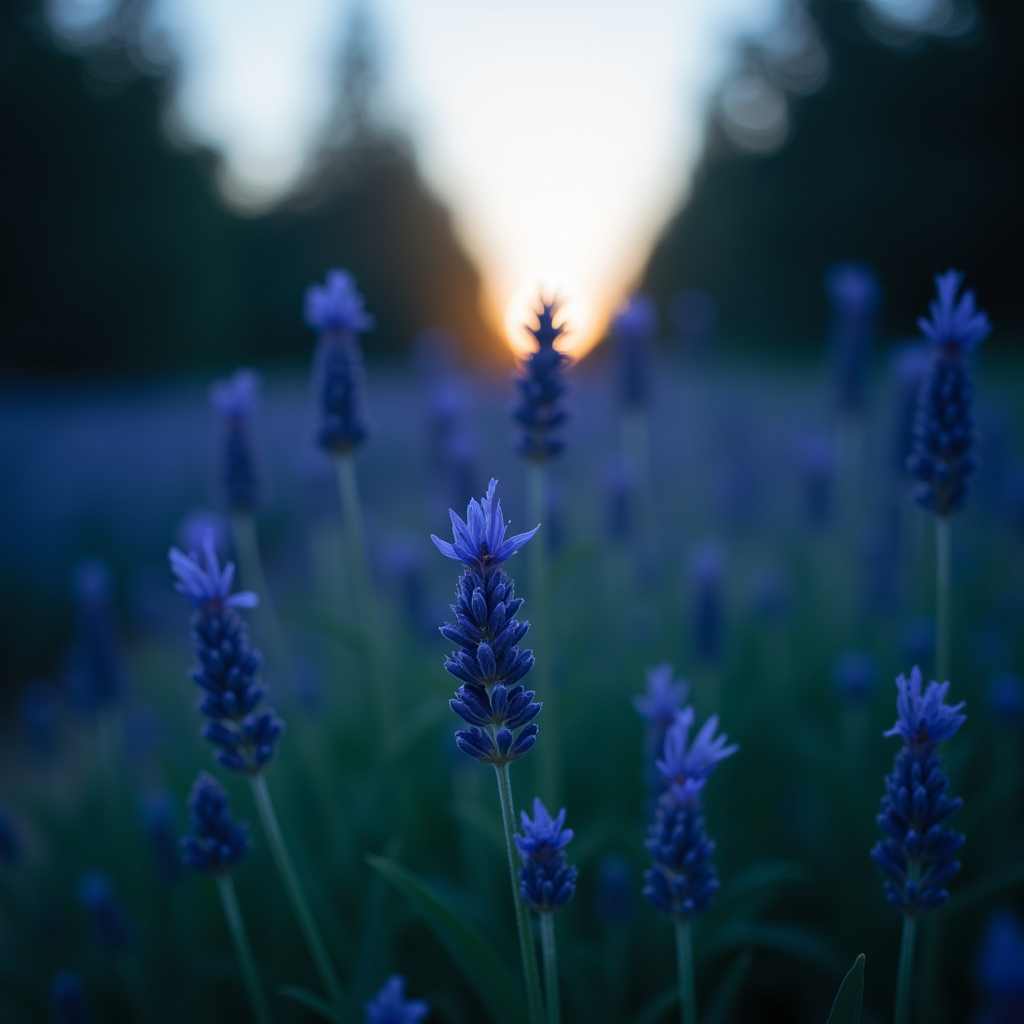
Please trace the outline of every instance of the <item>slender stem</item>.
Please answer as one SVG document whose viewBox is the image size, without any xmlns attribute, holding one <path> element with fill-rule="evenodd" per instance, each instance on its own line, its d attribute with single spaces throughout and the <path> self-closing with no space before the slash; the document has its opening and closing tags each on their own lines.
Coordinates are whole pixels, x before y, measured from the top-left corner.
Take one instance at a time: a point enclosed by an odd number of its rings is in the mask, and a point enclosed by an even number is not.
<svg viewBox="0 0 1024 1024">
<path fill-rule="evenodd" d="M 519 939 L 526 989 L 530 1024 L 543 1024 L 543 1015 L 540 980 L 537 965 L 532 925 L 528 910 L 519 893 L 516 853 L 513 838 L 515 827 L 514 810 L 508 764 L 496 764 L 495 769 L 497 776 L 499 793 Z"/>
<path fill-rule="evenodd" d="M 540 788 L 548 804 L 558 804 L 560 786 L 556 720 L 556 707 L 551 690 L 552 685 L 550 648 L 548 643 L 550 620 L 548 605 L 547 535 L 542 530 L 527 547 L 529 562 L 529 583 L 532 592 L 533 608 L 531 615 L 531 642 L 535 653 L 536 688 L 541 700 L 547 702 L 545 712 L 545 743 L 539 748 Z M 528 523 L 532 526 L 543 522 L 546 517 L 545 497 L 547 477 L 545 463 L 530 461 L 528 465 Z"/>
<path fill-rule="evenodd" d="M 238 902 L 231 874 L 224 874 L 217 879 L 222 904 L 241 969 L 243 978 L 256 1020 L 260 1024 L 272 1024 L 273 1020 L 256 965 Z"/>
<path fill-rule="evenodd" d="M 292 693 L 297 692 L 286 643 L 271 591 L 264 570 L 254 518 L 250 513 L 234 513 L 231 518 L 232 536 L 244 585 L 258 594 L 260 601 L 258 613 L 262 618 L 266 638 L 274 661 L 288 683 Z"/>
<path fill-rule="evenodd" d="M 937 637 L 936 675 L 939 682 L 947 681 L 950 665 L 950 606 L 951 590 L 950 567 L 950 548 L 951 544 L 950 521 L 947 516 L 937 516 L 936 521 L 936 573 Z"/>
<path fill-rule="evenodd" d="M 894 1017 L 894 1024 L 908 1024 L 910 1017 L 910 1004 L 913 969 L 914 950 L 917 922 L 916 917 L 904 915 L 903 928 L 898 969 L 897 990 Z"/>
<path fill-rule="evenodd" d="M 697 1015 L 693 958 L 691 927 L 690 923 L 675 921 L 678 981 L 682 1024 L 697 1024 Z"/>
<path fill-rule="evenodd" d="M 360 607 L 370 646 L 370 665 L 381 724 L 386 736 L 390 736 L 394 719 L 390 677 L 384 666 L 385 647 L 382 636 L 380 614 L 370 563 L 369 550 L 353 455 L 345 454 L 336 458 L 336 463 L 348 550 L 348 562 L 352 570 L 352 594 L 355 606 Z"/>
<path fill-rule="evenodd" d="M 541 940 L 544 969 L 544 981 L 547 1017 L 546 1024 L 561 1024 L 561 1017 L 556 942 L 553 913 L 540 913 Z"/>
<path fill-rule="evenodd" d="M 264 831 L 269 841 L 271 851 L 320 979 L 339 1014 L 345 1014 L 345 1003 L 343 993 L 314 919 L 306 897 L 284 841 L 264 775 L 260 774 L 251 777 L 252 788 Z"/>
</svg>

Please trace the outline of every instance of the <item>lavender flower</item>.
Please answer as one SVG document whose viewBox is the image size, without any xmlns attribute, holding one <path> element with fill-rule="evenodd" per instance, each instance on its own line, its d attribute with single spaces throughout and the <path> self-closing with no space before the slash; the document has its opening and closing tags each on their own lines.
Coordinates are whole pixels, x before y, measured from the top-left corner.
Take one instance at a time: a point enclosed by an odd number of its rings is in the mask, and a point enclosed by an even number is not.
<svg viewBox="0 0 1024 1024">
<path fill-rule="evenodd" d="M 830 329 L 830 350 L 837 404 L 841 412 L 857 414 L 862 410 L 865 375 L 870 348 L 874 340 L 877 313 L 881 303 L 881 288 L 877 277 L 870 266 L 855 261 L 833 264 L 826 273 L 826 287 L 832 306 L 832 317 Z"/>
<path fill-rule="evenodd" d="M 564 371 L 571 362 L 571 358 L 554 347 L 555 343 L 565 332 L 565 324 L 554 325 L 554 320 L 559 308 L 559 301 L 546 302 L 542 300 L 536 313 L 537 327 L 526 327 L 537 342 L 537 349 L 529 355 L 515 384 L 520 393 L 520 400 L 513 410 L 513 417 L 524 429 L 517 447 L 518 452 L 534 462 L 546 461 L 563 451 L 564 442 L 555 434 L 568 418 L 564 405 L 565 388 Z"/>
<path fill-rule="evenodd" d="M 804 521 L 810 528 L 819 529 L 827 525 L 832 518 L 834 461 L 832 441 L 822 433 L 810 433 L 803 438 L 799 446 L 799 460 L 802 479 L 802 504 Z"/>
<path fill-rule="evenodd" d="M 143 794 L 139 808 L 139 817 L 148 841 L 158 875 L 165 886 L 171 886 L 177 882 L 181 874 L 177 838 L 177 804 L 171 793 L 163 789 L 153 789 Z"/>
<path fill-rule="evenodd" d="M 184 864 L 200 873 L 221 875 L 232 870 L 244 857 L 251 845 L 247 824 L 233 822 L 226 792 L 212 776 L 205 772 L 200 772 L 189 795 L 189 807 L 193 834 L 181 840 L 181 858 Z"/>
<path fill-rule="evenodd" d="M 253 370 L 239 368 L 230 379 L 216 382 L 210 390 L 211 403 L 222 419 L 223 437 L 220 460 L 221 481 L 228 506 L 234 512 L 252 513 L 257 507 L 260 499 L 260 487 L 252 431 L 252 423 L 259 386 L 259 377 Z"/>
<path fill-rule="evenodd" d="M 986 1014 L 980 1019 L 989 1024 L 1010 1024 L 1024 1020 L 1024 930 L 1020 921 L 1012 911 L 1004 909 L 995 912 L 990 916 L 976 963 L 975 974 L 986 1001 Z"/>
<path fill-rule="evenodd" d="M 87 559 L 77 566 L 74 579 L 76 602 L 76 642 L 72 653 L 71 684 L 77 702 L 85 711 L 97 711 L 110 706 L 122 697 L 126 687 L 124 671 L 111 602 L 112 578 L 109 566 L 100 559 Z"/>
<path fill-rule="evenodd" d="M 649 398 L 650 350 L 658 329 L 658 313 L 656 303 L 650 295 L 637 294 L 630 297 L 613 318 L 610 331 L 616 358 L 616 368 L 621 406 L 629 410 L 638 410 L 647 406 Z"/>
<path fill-rule="evenodd" d="M 833 683 L 837 693 L 846 703 L 864 703 L 874 688 L 878 675 L 878 667 L 876 659 L 870 653 L 860 650 L 849 650 L 840 655 L 834 662 L 832 674 Z"/>
<path fill-rule="evenodd" d="M 708 778 L 718 763 L 739 750 L 737 745 L 727 745 L 727 735 L 715 736 L 719 717 L 711 716 L 690 744 L 689 735 L 695 719 L 693 709 L 689 706 L 677 714 L 675 722 L 666 735 L 663 757 L 656 764 L 668 788 L 660 798 L 645 847 L 652 854 L 653 866 L 645 872 L 644 896 L 663 911 L 682 923 L 709 909 L 719 885 L 716 872 L 709 860 L 715 846 L 705 833 L 700 798 Z"/>
<path fill-rule="evenodd" d="M 50 988 L 50 999 L 54 1024 L 92 1024 L 94 1018 L 88 1006 L 80 980 L 75 974 L 69 971 L 62 971 L 53 977 Z"/>
<path fill-rule="evenodd" d="M 190 675 L 203 692 L 197 708 L 211 720 L 203 729 L 203 735 L 218 747 L 216 759 L 229 770 L 256 775 L 273 756 L 276 743 L 283 729 L 283 723 L 270 708 L 259 707 L 267 691 L 255 678 L 261 663 L 261 654 L 250 647 L 245 625 L 235 612 L 235 608 L 253 608 L 259 601 L 252 592 L 231 593 L 235 565 L 229 563 L 221 570 L 211 532 L 204 539 L 203 561 L 194 553 L 186 555 L 173 547 L 169 554 L 172 570 L 179 580 L 175 587 L 195 610 L 191 621 L 193 645 L 200 664 Z"/>
<path fill-rule="evenodd" d="M 989 712 L 994 724 L 1001 729 L 1013 730 L 1019 726 L 1024 718 L 1024 680 L 1016 673 L 1004 672 L 991 677 L 987 689 L 987 701 Z"/>
<path fill-rule="evenodd" d="M 368 424 L 364 409 L 364 375 L 358 335 L 375 327 L 375 319 L 365 312 L 363 296 L 356 290 L 354 278 L 346 270 L 328 270 L 325 285 L 310 285 L 305 295 L 305 318 L 307 325 L 319 332 L 319 341 L 314 360 L 314 385 L 318 398 L 321 421 L 317 436 L 320 446 L 331 453 L 343 455 L 361 446 L 368 434 Z"/>
<path fill-rule="evenodd" d="M 78 899 L 89 917 L 99 943 L 110 952 L 117 952 L 125 949 L 134 943 L 135 931 L 118 899 L 112 883 L 108 876 L 100 872 L 91 872 L 82 877 L 77 888 Z"/>
<path fill-rule="evenodd" d="M 893 443 L 895 470 L 901 475 L 907 471 L 907 462 L 913 450 L 914 434 L 918 397 L 921 385 L 931 361 L 931 354 L 927 345 L 916 342 L 900 346 L 889 361 L 895 387 Z"/>
<path fill-rule="evenodd" d="M 675 679 L 672 664 L 664 663 L 646 670 L 646 693 L 634 695 L 633 706 L 647 724 L 644 746 L 645 764 L 650 775 L 649 780 L 659 792 L 666 787 L 656 767 L 656 761 L 664 748 L 665 738 L 688 696 L 691 684 L 685 679 Z"/>
<path fill-rule="evenodd" d="M 519 682 L 533 666 L 533 651 L 520 651 L 518 644 L 530 627 L 528 622 L 520 623 L 515 616 L 523 602 L 514 596 L 513 582 L 500 567 L 540 529 L 506 539 L 500 504 L 495 497 L 497 480 L 491 479 L 485 499 L 469 503 L 466 522 L 450 509 L 455 543 L 447 543 L 434 535 L 430 537 L 444 556 L 463 562 L 466 568 L 456 587 L 457 604 L 451 606 L 457 623 L 441 626 L 441 633 L 460 647 L 446 659 L 444 668 L 463 682 L 449 706 L 471 726 L 456 733 L 456 743 L 464 752 L 486 763 L 503 764 L 517 759 L 534 745 L 539 727 L 533 721 L 542 707 Z"/>
<path fill-rule="evenodd" d="M 710 544 L 703 544 L 694 551 L 691 561 L 691 569 L 693 586 L 692 629 L 694 654 L 703 663 L 714 663 L 720 658 L 722 642 L 722 582 L 723 554 L 717 546 Z"/>
<path fill-rule="evenodd" d="M 973 291 L 966 290 L 958 301 L 956 297 L 963 279 L 963 273 L 951 270 L 935 278 L 939 298 L 930 304 L 931 319 L 919 319 L 919 326 L 932 343 L 934 351 L 930 368 L 920 386 L 914 430 L 913 450 L 907 461 L 907 469 L 921 482 L 915 494 L 916 503 L 945 518 L 965 507 L 969 479 L 978 465 L 975 449 L 977 440 L 972 412 L 973 384 L 966 356 L 992 331 L 987 316 L 976 310 Z"/>
<path fill-rule="evenodd" d="M 402 976 L 396 974 L 389 977 L 374 999 L 365 1003 L 366 1024 L 419 1024 L 429 1013 L 429 1006 L 423 1001 L 406 1001 L 405 996 L 406 979 Z"/>
<path fill-rule="evenodd" d="M 567 865 L 564 849 L 574 836 L 573 830 L 563 829 L 566 816 L 564 807 L 554 820 L 538 797 L 534 799 L 534 816 L 532 821 L 524 811 L 520 814 L 525 835 L 515 834 L 514 839 L 523 861 L 520 871 L 520 893 L 525 903 L 538 913 L 551 913 L 563 907 L 575 893 L 578 870 L 573 866 Z"/>
<path fill-rule="evenodd" d="M 629 541 L 635 530 L 635 481 L 629 465 L 622 460 L 616 459 L 609 463 L 604 475 L 604 484 L 606 504 L 606 531 L 609 539 L 618 544 L 623 544 Z"/>
<path fill-rule="evenodd" d="M 964 702 L 951 707 L 944 703 L 950 684 L 931 682 L 922 695 L 922 676 L 915 665 L 909 681 L 902 675 L 896 679 L 898 720 L 884 735 L 903 737 L 905 746 L 896 756 L 892 773 L 886 779 L 886 791 L 877 821 L 887 836 L 870 851 L 873 859 L 885 876 L 886 899 L 909 917 L 924 913 L 949 898 L 945 887 L 962 866 L 953 856 L 965 841 L 963 836 L 943 827 L 943 823 L 963 804 L 960 798 L 951 799 L 945 794 L 949 785 L 934 747 L 955 734 L 967 717 L 961 713 Z"/>
</svg>

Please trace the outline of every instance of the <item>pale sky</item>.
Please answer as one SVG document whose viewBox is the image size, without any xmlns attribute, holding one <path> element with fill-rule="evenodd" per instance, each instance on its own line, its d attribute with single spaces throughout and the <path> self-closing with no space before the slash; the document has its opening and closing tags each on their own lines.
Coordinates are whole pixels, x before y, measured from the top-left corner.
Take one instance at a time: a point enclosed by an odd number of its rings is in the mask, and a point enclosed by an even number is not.
<svg viewBox="0 0 1024 1024">
<path fill-rule="evenodd" d="M 538 284 L 560 288 L 570 299 L 576 346 L 585 348 L 632 285 L 662 225 L 683 199 L 699 149 L 706 101 L 726 68 L 737 35 L 766 30 L 779 15 L 779 0 L 376 0 L 368 5 L 380 44 L 385 114 L 411 135 L 424 177 L 452 212 L 457 233 L 483 273 L 485 309 L 500 327 L 516 294 L 535 294 Z M 294 183 L 328 110 L 332 65 L 350 8 L 346 0 L 157 0 L 157 18 L 184 63 L 175 113 L 189 135 L 223 152 L 225 191 L 237 201 L 269 200 Z M 52 0 L 69 17 L 87 18 L 105 0 Z"/>
</svg>

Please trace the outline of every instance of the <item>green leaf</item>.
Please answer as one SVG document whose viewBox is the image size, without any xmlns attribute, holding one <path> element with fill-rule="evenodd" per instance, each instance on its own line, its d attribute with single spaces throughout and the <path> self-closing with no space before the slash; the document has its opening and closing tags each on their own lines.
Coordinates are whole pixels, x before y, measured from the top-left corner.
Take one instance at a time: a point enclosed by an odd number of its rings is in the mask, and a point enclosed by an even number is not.
<svg viewBox="0 0 1024 1024">
<path fill-rule="evenodd" d="M 305 989 L 291 985 L 283 985 L 277 989 L 280 994 L 299 1003 L 312 1012 L 334 1024 L 348 1024 L 334 1010 L 319 997 Z"/>
<path fill-rule="evenodd" d="M 401 865 L 382 857 L 367 855 L 366 859 L 370 866 L 383 875 L 417 910 L 437 938 L 456 962 L 495 1020 L 508 1024 L 519 1024 L 526 1019 L 526 1008 L 523 993 L 513 980 L 504 962 L 491 945 L 477 933 L 438 891 Z"/>
<path fill-rule="evenodd" d="M 860 954 L 846 976 L 837 993 L 827 1024 L 859 1024 L 861 1015 L 865 960 L 865 954 Z"/>
<path fill-rule="evenodd" d="M 786 954 L 809 963 L 826 973 L 836 976 L 842 974 L 843 968 L 842 962 L 824 935 L 814 930 L 785 924 L 761 923 L 741 923 L 728 926 L 717 931 L 704 946 L 706 954 L 735 949 L 767 949 Z"/>
<path fill-rule="evenodd" d="M 738 955 L 717 988 L 712 998 L 708 1009 L 702 1016 L 703 1024 L 721 1024 L 728 1020 L 733 1006 L 741 988 L 744 979 L 753 961 L 753 954 L 745 952 Z"/>
</svg>

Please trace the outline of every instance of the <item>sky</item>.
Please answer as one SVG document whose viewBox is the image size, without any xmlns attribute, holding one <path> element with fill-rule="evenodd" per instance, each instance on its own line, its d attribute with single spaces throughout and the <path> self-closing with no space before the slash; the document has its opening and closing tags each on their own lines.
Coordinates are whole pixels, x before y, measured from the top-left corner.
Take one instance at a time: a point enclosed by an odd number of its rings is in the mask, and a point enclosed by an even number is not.
<svg viewBox="0 0 1024 1024">
<path fill-rule="evenodd" d="M 381 50 L 384 115 L 412 138 L 425 180 L 452 212 L 456 233 L 482 272 L 485 310 L 500 329 L 504 325 L 514 346 L 527 344 L 519 326 L 539 286 L 561 292 L 572 333 L 570 344 L 578 354 L 594 343 L 610 314 L 632 287 L 663 224 L 684 199 L 700 149 L 707 101 L 729 65 L 737 37 L 767 30 L 779 16 L 780 0 L 386 0 L 368 4 Z M 156 21 L 182 62 L 174 116 L 187 135 L 223 153 L 222 189 L 234 204 L 254 206 L 271 202 L 295 183 L 329 110 L 333 65 L 353 0 L 156 0 Z M 107 0 L 52 0 L 63 23 L 86 25 Z"/>
</svg>

